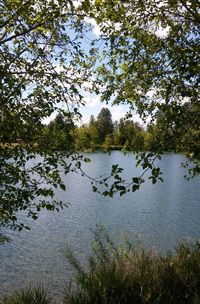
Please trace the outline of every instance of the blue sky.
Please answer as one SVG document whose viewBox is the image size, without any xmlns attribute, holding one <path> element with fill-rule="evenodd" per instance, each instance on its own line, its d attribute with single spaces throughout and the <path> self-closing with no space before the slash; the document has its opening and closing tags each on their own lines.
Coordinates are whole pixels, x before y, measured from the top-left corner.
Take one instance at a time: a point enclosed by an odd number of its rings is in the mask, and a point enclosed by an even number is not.
<svg viewBox="0 0 200 304">
<path fill-rule="evenodd" d="M 113 106 L 111 105 L 112 101 L 111 102 L 107 104 L 100 102 L 100 98 L 99 94 L 98 96 L 93 93 L 92 93 L 86 92 L 88 93 L 84 93 L 84 97 L 86 104 L 86 105 L 81 107 L 80 110 L 82 117 L 81 121 L 79 122 L 80 126 L 82 124 L 88 123 L 91 115 L 93 115 L 96 117 L 103 107 L 109 108 L 111 112 L 113 121 L 118 120 L 126 115 L 126 114 L 129 109 L 130 108 L 126 105 L 120 104 L 122 105 L 117 105 Z M 97 38 L 101 35 L 101 32 L 99 27 L 96 23 L 94 19 L 89 18 L 85 18 L 86 22 L 91 25 L 91 31 L 84 35 L 84 40 L 85 40 L 82 44 L 87 53 L 89 43 L 93 40 Z M 163 38 L 167 37 L 169 29 L 168 27 L 164 29 L 160 27 L 155 30 L 156 35 Z M 142 121 L 137 114 L 133 114 L 133 115 L 132 119 L 142 124 Z M 44 123 L 49 123 L 49 121 L 55 118 L 56 114 L 55 112 L 51 117 L 44 120 Z M 78 1 L 73 1 L 77 3 L 77 6 L 80 2 Z M 92 85 L 88 83 L 88 87 L 89 85 L 91 86 Z M 101 45 L 101 46 L 103 50 L 103 45 Z"/>
<path fill-rule="evenodd" d="M 79 125 L 88 123 L 91 115 L 97 116 L 103 107 L 109 108 L 110 112 L 111 111 L 113 122 L 125 116 L 129 108 L 127 105 L 122 105 L 124 104 L 112 106 L 112 101 L 111 101 L 107 104 L 104 103 L 100 101 L 100 95 L 96 95 L 95 93 L 91 93 L 87 92 L 85 93 L 84 94 L 85 106 L 80 107 L 80 111 L 82 115 L 82 119 L 79 123 Z M 82 45 L 86 52 L 89 50 L 89 46 L 88 46 L 92 41 L 93 40 L 98 38 L 101 33 L 99 28 L 95 21 L 91 19 L 87 18 L 86 17 L 86 22 L 90 24 L 92 27 L 91 26 L 91 31 L 84 35 L 84 40 L 85 40 L 82 44 Z M 57 113 L 55 112 L 49 117 L 43 120 L 44 123 L 47 124 L 52 120 L 54 119 Z M 141 121 L 138 115 L 134 115 L 136 116 L 133 116 L 134 121 L 137 121 L 141 123 Z M 57 66 L 57 72 L 62 71 L 62 67 L 58 65 Z M 85 85 L 91 88 L 92 90 L 91 84 L 88 82 L 89 83 Z M 60 106 L 64 109 L 66 109 L 66 106 Z M 101 43 L 101 45 L 103 51 L 103 46 Z"/>
</svg>

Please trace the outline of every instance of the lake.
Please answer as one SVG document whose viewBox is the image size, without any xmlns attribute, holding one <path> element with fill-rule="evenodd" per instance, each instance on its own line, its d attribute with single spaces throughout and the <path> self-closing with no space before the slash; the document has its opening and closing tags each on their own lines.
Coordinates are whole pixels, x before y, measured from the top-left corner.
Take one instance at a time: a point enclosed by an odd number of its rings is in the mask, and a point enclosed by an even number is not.
<svg viewBox="0 0 200 304">
<path fill-rule="evenodd" d="M 145 182 L 139 191 L 120 197 L 119 195 L 113 198 L 103 197 L 91 191 L 91 183 L 85 178 L 76 174 L 63 177 L 67 188 L 67 192 L 57 191 L 57 197 L 70 203 L 69 207 L 58 213 L 42 211 L 38 220 L 31 223 L 31 231 L 23 231 L 19 233 L 15 231 L 8 231 L 13 241 L 0 247 L 0 295 L 16 288 L 20 288 L 32 283 L 41 282 L 55 295 L 60 294 L 62 289 L 73 275 L 73 271 L 69 267 L 65 255 L 67 244 L 71 246 L 78 257 L 84 264 L 85 258 L 91 249 L 91 244 L 94 236 L 92 230 L 99 224 L 103 224 L 108 232 L 117 241 L 124 233 L 135 243 L 141 242 L 148 247 L 155 247 L 158 251 L 165 253 L 183 240 L 200 238 L 200 177 L 188 181 L 184 180 L 185 169 L 179 165 L 185 159 L 183 155 L 175 154 L 164 154 L 159 164 L 163 173 L 164 183 L 159 182 L 153 186 L 150 181 Z M 125 169 L 124 174 L 125 178 L 137 175 L 140 171 L 135 165 L 135 157 L 131 154 L 124 155 L 119 151 L 113 151 L 110 156 L 101 152 L 86 154 L 92 161 L 84 165 L 86 172 L 93 176 L 108 173 L 112 165 L 118 163 Z"/>
</svg>

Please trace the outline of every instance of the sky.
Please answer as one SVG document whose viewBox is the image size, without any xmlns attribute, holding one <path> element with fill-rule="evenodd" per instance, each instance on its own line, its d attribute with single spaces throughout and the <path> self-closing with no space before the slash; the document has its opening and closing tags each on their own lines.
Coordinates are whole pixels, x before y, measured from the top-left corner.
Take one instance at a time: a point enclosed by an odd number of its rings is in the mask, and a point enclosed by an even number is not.
<svg viewBox="0 0 200 304">
<path fill-rule="evenodd" d="M 120 119 L 124 117 L 129 110 L 129 109 L 128 105 L 122 105 L 124 104 L 112 106 L 111 103 L 111 100 L 109 104 L 102 103 L 100 100 L 100 96 L 98 94 L 98 96 L 93 93 L 88 92 L 84 94 L 84 99 L 86 103 L 85 106 L 80 107 L 80 113 L 82 114 L 82 118 L 78 124 L 80 125 L 89 123 L 90 117 L 92 114 L 96 118 L 103 107 L 105 107 L 109 109 L 112 115 L 112 118 L 113 122 Z M 85 18 L 85 21 L 91 25 L 91 32 L 88 32 L 85 36 L 85 40 L 87 40 L 85 43 L 85 48 L 88 48 L 88 43 L 97 38 L 101 35 L 101 31 L 94 19 L 89 18 Z M 169 30 L 169 28 L 164 29 L 161 27 L 155 30 L 155 34 L 159 37 L 162 38 L 166 38 L 168 34 Z M 142 120 L 140 119 L 139 115 L 133 113 L 132 119 L 136 122 L 143 124 Z M 47 118 L 43 121 L 46 125 L 47 124 L 56 117 L 56 112 L 51 115 L 51 117 Z M 77 4 L 77 5 L 81 2 L 77 1 L 73 1 L 78 3 Z"/>
<path fill-rule="evenodd" d="M 79 125 L 86 124 L 90 121 L 90 117 L 92 114 L 96 118 L 103 107 L 105 107 L 109 109 L 112 115 L 112 118 L 113 122 L 125 116 L 129 108 L 127 105 L 122 105 L 112 106 L 110 101 L 109 105 L 100 101 L 100 95 L 96 95 L 95 93 L 83 93 L 83 91 L 81 91 L 84 97 L 85 104 L 86 105 L 79 108 L 81 115 L 82 113 L 82 118 L 78 124 Z M 89 43 L 93 40 L 99 37 L 101 33 L 100 29 L 96 23 L 95 20 L 89 19 L 91 18 L 86 18 L 86 22 L 92 25 L 91 32 L 88 32 L 85 36 L 85 43 L 83 43 L 83 46 L 87 52 L 88 49 L 88 41 Z M 51 116 L 43 120 L 43 123 L 47 124 L 56 117 L 57 112 L 54 112 Z M 140 122 L 141 124 L 141 121 L 138 115 L 134 115 L 134 121 Z M 57 66 L 58 73 L 60 69 L 63 69 L 61 67 Z M 88 81 L 88 85 L 91 89 L 91 85 Z M 62 108 L 66 108 L 63 105 Z"/>
<path fill-rule="evenodd" d="M 124 117 L 129 110 L 129 109 L 128 105 L 122 105 L 124 104 L 119 105 L 111 106 L 111 103 L 107 105 L 104 103 L 100 102 L 100 96 L 98 96 L 94 94 L 87 94 L 89 95 L 85 95 L 86 105 L 86 106 L 80 109 L 81 111 L 82 117 L 81 124 L 84 123 L 88 123 L 91 115 L 93 115 L 96 117 L 103 107 L 104 107 L 108 108 L 111 112 L 113 121 L 119 120 L 120 118 Z M 90 18 L 86 18 L 86 22 L 87 22 L 92 25 L 92 33 L 88 35 L 87 34 L 87 38 L 92 40 L 93 39 L 97 38 L 101 35 L 101 31 L 95 20 Z M 169 28 L 164 28 L 160 27 L 156 29 L 155 33 L 158 37 L 162 38 L 166 38 L 168 34 L 169 30 Z M 138 123 L 143 124 L 143 122 L 140 118 L 138 114 L 133 114 L 133 115 L 132 119 L 136 122 L 140 122 Z"/>
</svg>

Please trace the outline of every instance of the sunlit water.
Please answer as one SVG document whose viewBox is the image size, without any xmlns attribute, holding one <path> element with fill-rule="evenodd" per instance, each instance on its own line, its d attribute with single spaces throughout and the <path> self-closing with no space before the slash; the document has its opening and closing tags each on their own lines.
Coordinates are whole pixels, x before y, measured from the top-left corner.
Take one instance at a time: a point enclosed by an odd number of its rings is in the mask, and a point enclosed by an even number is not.
<svg viewBox="0 0 200 304">
<path fill-rule="evenodd" d="M 92 240 L 94 236 L 92 230 L 98 224 L 103 224 L 111 236 L 117 241 L 122 234 L 128 235 L 129 239 L 134 242 L 142 241 L 147 247 L 154 247 L 163 253 L 173 248 L 182 240 L 200 238 L 200 177 L 187 182 L 183 177 L 185 173 L 184 169 L 179 166 L 184 159 L 184 155 L 164 154 L 160 165 L 163 173 L 164 183 L 160 182 L 153 186 L 150 181 L 145 183 L 139 191 L 120 197 L 108 198 L 102 197 L 91 191 L 91 186 L 89 181 L 81 176 L 76 174 L 64 177 L 68 192 L 57 192 L 57 197 L 70 203 L 69 207 L 58 213 L 42 212 L 39 219 L 31 224 L 31 231 L 9 232 L 13 241 L 0 247 L 0 295 L 16 288 L 41 282 L 55 295 L 60 294 L 63 288 L 73 275 L 65 256 L 67 244 L 71 245 L 79 259 L 83 261 L 85 256 L 90 252 Z M 109 156 L 102 153 L 96 153 L 85 155 L 91 158 L 92 162 L 85 165 L 87 173 L 94 176 L 108 172 L 112 165 L 118 163 L 125 169 L 124 176 L 129 177 L 136 175 L 140 171 L 134 167 L 134 157 L 130 154 L 125 156 L 117 150 Z"/>
</svg>

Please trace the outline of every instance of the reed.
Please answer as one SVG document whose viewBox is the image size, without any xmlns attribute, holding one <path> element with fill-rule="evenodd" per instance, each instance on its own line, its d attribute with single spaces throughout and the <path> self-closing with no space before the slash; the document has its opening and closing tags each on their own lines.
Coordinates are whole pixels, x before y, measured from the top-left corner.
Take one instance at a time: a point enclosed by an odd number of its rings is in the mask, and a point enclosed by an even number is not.
<svg viewBox="0 0 200 304">
<path fill-rule="evenodd" d="M 0 301 L 1 304 L 52 304 L 52 302 L 48 295 L 47 296 L 47 292 L 42 286 L 38 285 L 39 286 L 25 288 L 21 290 L 13 292 L 10 296 L 5 297 L 2 301 Z"/>
<path fill-rule="evenodd" d="M 57 303 L 64 304 L 200 304 L 200 242 L 196 241 L 193 245 L 183 243 L 177 247 L 174 253 L 168 253 L 164 256 L 160 255 L 152 250 L 147 250 L 141 246 L 134 247 L 127 241 L 118 246 L 116 246 L 106 233 L 103 228 L 99 228 L 95 233 L 95 240 L 92 254 L 88 258 L 88 267 L 83 267 L 74 255 L 72 250 L 68 250 L 67 257 L 73 267 L 76 271 L 76 278 L 65 289 L 63 293 L 63 298 Z M 54 302 L 50 300 L 44 288 L 39 287 L 25 289 L 14 293 L 10 296 L 2 300 L 1 304 L 53 304 Z"/>
<path fill-rule="evenodd" d="M 177 247 L 174 254 L 169 253 L 165 256 L 160 255 L 151 250 L 145 250 L 142 246 L 135 248 L 129 243 L 123 244 L 122 246 L 116 247 L 104 231 L 98 231 L 96 235 L 96 240 L 92 256 L 88 260 L 88 270 L 86 271 L 82 268 L 75 257 L 72 252 L 68 252 L 68 258 L 77 272 L 75 284 L 65 290 L 63 303 L 68 304 L 150 304 L 200 304 L 200 241 L 192 245 L 186 244 L 182 244 Z"/>
</svg>

